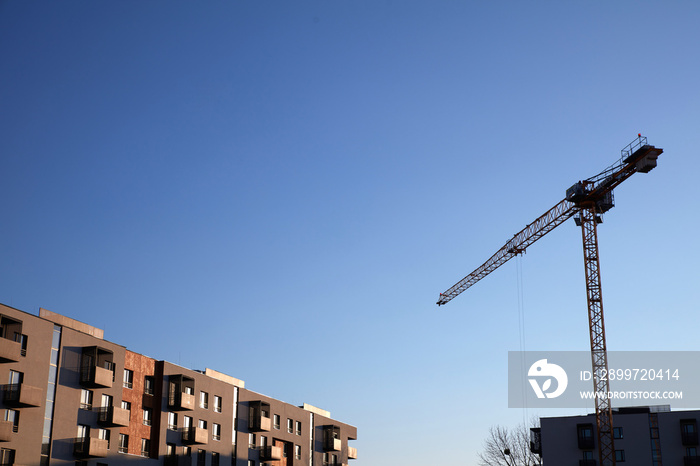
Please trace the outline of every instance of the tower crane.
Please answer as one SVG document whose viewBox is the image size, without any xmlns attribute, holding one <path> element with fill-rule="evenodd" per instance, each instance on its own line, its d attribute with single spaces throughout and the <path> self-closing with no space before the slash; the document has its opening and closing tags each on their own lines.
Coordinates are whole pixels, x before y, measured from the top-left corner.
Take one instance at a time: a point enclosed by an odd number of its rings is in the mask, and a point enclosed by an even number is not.
<svg viewBox="0 0 700 466">
<path fill-rule="evenodd" d="M 614 207 L 613 189 L 636 172 L 647 173 L 657 166 L 657 157 L 664 151 L 647 143 L 647 138 L 640 135 L 622 150 L 620 159 L 597 175 L 576 183 L 567 190 L 565 198 L 515 235 L 500 249 L 478 268 L 440 295 L 437 305 L 444 305 L 514 257 L 525 252 L 528 247 L 573 216 L 576 224 L 581 227 L 582 233 L 592 365 L 593 374 L 607 373 L 608 368 L 597 235 L 597 224 L 602 223 L 601 215 Z M 607 398 L 595 398 L 599 461 L 602 466 L 615 465 L 612 419 L 612 408 Z M 609 393 L 609 387 L 607 377 L 592 377 L 595 392 Z"/>
</svg>

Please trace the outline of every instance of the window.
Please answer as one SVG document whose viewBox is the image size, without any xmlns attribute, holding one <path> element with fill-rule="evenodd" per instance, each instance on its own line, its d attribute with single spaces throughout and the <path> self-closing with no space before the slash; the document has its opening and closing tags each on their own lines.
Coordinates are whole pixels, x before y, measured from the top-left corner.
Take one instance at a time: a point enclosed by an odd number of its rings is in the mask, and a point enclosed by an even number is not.
<svg viewBox="0 0 700 466">
<path fill-rule="evenodd" d="M 123 382 L 123 387 L 125 388 L 132 389 L 133 387 L 133 371 L 128 369 L 124 369 Z"/>
<path fill-rule="evenodd" d="M 184 446 L 183 449 L 183 455 L 189 458 L 190 456 L 191 458 L 191 447 L 187 446 Z"/>
<path fill-rule="evenodd" d="M 250 449 L 254 449 L 255 447 L 255 435 L 254 433 L 250 433 L 249 436 L 249 440 L 248 445 Z"/>
<path fill-rule="evenodd" d="M 296 435 L 301 435 L 302 424 L 300 421 L 296 421 L 295 424 L 295 431 Z"/>
<path fill-rule="evenodd" d="M 208 409 L 208 393 L 203 391 L 200 391 L 200 408 L 207 409 Z"/>
<path fill-rule="evenodd" d="M 614 439 L 623 439 L 623 428 L 621 427 L 614 427 L 613 430 L 613 435 Z"/>
<path fill-rule="evenodd" d="M 219 453 L 217 452 L 212 452 L 211 457 L 211 466 L 219 466 Z"/>
<path fill-rule="evenodd" d="M 80 409 L 89 410 L 93 409 L 92 408 L 93 398 L 93 392 L 90 390 L 82 389 L 81 392 Z"/>
<path fill-rule="evenodd" d="M 89 437 L 89 433 L 90 429 L 89 426 L 85 425 L 79 424 L 77 430 L 77 438 L 84 439 Z"/>
<path fill-rule="evenodd" d="M 329 455 L 328 453 L 324 453 L 323 456 L 323 465 L 326 466 L 328 465 L 329 461 Z"/>
<path fill-rule="evenodd" d="M 16 433 L 18 432 L 19 418 L 20 411 L 11 409 L 6 409 L 5 411 L 4 420 L 12 423 L 13 428 L 12 429 L 13 432 Z"/>
<path fill-rule="evenodd" d="M 206 462 L 206 451 L 204 450 L 199 449 L 198 451 L 197 460 L 197 465 L 200 466 L 205 466 Z"/>
<path fill-rule="evenodd" d="M 618 462 L 625 462 L 625 454 L 624 450 L 615 450 L 615 460 Z"/>
<path fill-rule="evenodd" d="M 113 406 L 113 399 L 112 395 L 102 394 L 101 401 L 101 407 L 109 407 Z"/>
<path fill-rule="evenodd" d="M 149 457 L 150 455 L 150 439 L 142 439 L 141 444 L 141 456 L 145 457 Z"/>
<path fill-rule="evenodd" d="M 222 398 L 219 396 L 214 395 L 214 411 L 218 413 L 221 413 L 222 411 Z"/>
<path fill-rule="evenodd" d="M 152 424 L 152 410 L 153 409 L 144 407 L 143 410 L 143 424 L 149 426 Z"/>
<path fill-rule="evenodd" d="M 264 448 L 265 447 L 267 446 L 267 437 L 261 435 L 260 438 L 260 447 Z"/>
<path fill-rule="evenodd" d="M 686 454 L 685 456 L 693 457 L 697 457 L 697 448 L 695 447 L 686 447 Z"/>
<path fill-rule="evenodd" d="M 680 421 L 681 428 L 682 442 L 683 446 L 693 446 L 698 444 L 698 438 L 697 419 L 684 419 Z"/>
<path fill-rule="evenodd" d="M 11 449 L 2 448 L 1 450 L 0 448 L 0 464 L 6 465 L 10 465 L 14 464 L 15 458 L 15 450 Z"/>
<path fill-rule="evenodd" d="M 301 446 L 299 445 L 294 445 L 295 459 L 299 460 L 300 458 L 301 460 Z"/>
<path fill-rule="evenodd" d="M 280 416 L 276 414 L 273 415 L 273 420 L 274 428 L 279 430 L 280 428 Z"/>
<path fill-rule="evenodd" d="M 177 413 L 172 412 L 168 412 L 168 430 L 171 430 L 176 431 L 177 429 Z"/>
<path fill-rule="evenodd" d="M 171 457 L 177 456 L 176 455 L 176 445 L 172 443 L 167 443 L 166 446 L 166 456 Z"/>
<path fill-rule="evenodd" d="M 26 357 L 27 349 L 28 338 L 27 335 L 22 334 L 18 337 L 20 338 L 21 348 L 21 353 L 20 353 L 22 357 Z"/>
<path fill-rule="evenodd" d="M 287 421 L 287 432 L 289 433 L 293 433 L 293 420 L 288 418 Z"/>
<path fill-rule="evenodd" d="M 21 384 L 23 381 L 23 373 L 18 371 L 10 370 L 9 373 L 9 378 L 8 383 L 11 385 Z"/>
<path fill-rule="evenodd" d="M 248 466 L 255 466 L 255 461 L 253 460 L 248 460 Z"/>
<path fill-rule="evenodd" d="M 214 423 L 212 429 L 212 435 L 214 440 L 220 440 L 221 434 L 221 425 L 219 424 Z"/>
<path fill-rule="evenodd" d="M 207 422 L 206 420 L 202 420 L 200 419 L 198 423 L 198 428 L 206 430 L 207 428 Z"/>
<path fill-rule="evenodd" d="M 145 376 L 144 383 L 144 393 L 148 395 L 153 395 L 154 393 L 155 380 L 153 376 Z"/>
<path fill-rule="evenodd" d="M 583 454 L 583 459 L 586 460 L 593 460 L 593 452 L 591 451 L 584 451 Z"/>
<path fill-rule="evenodd" d="M 578 448 L 584 450 L 591 450 L 594 448 L 593 431 L 593 424 L 577 424 L 578 444 Z"/>
<path fill-rule="evenodd" d="M 119 445 L 118 449 L 119 453 L 128 453 L 129 436 L 126 434 L 121 434 L 120 432 L 119 437 Z"/>
<path fill-rule="evenodd" d="M 336 454 L 332 454 L 331 457 L 331 464 L 335 466 L 336 465 L 338 464 L 337 457 L 337 455 Z"/>
</svg>

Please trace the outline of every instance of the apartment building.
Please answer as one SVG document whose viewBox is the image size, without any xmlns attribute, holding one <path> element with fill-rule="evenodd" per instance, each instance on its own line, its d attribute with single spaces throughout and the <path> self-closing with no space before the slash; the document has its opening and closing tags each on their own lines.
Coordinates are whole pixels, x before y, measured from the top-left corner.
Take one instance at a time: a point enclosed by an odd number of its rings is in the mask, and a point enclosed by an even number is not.
<svg viewBox="0 0 700 466">
<path fill-rule="evenodd" d="M 698 424 L 700 420 L 700 411 L 671 411 L 668 406 L 639 407 L 620 408 L 613 410 L 613 430 L 616 464 L 660 466 L 700 466 L 700 444 L 698 436 Z M 597 435 L 595 414 L 584 416 L 576 416 L 545 418 L 540 419 L 541 427 L 531 429 L 531 451 L 538 453 L 547 464 L 589 466 L 596 466 L 598 462 Z"/>
<path fill-rule="evenodd" d="M 37 316 L 0 304 L 0 380 L 8 380 L 2 387 L 0 402 L 0 464 L 100 466 L 130 464 L 177 466 L 215 466 L 318 466 L 347 465 L 349 460 L 357 458 L 357 450 L 349 445 L 357 436 L 357 428 L 332 419 L 329 412 L 306 404 L 295 406 L 246 389 L 243 381 L 211 369 L 197 371 L 139 354 L 106 340 L 102 330 L 44 309 Z"/>
</svg>

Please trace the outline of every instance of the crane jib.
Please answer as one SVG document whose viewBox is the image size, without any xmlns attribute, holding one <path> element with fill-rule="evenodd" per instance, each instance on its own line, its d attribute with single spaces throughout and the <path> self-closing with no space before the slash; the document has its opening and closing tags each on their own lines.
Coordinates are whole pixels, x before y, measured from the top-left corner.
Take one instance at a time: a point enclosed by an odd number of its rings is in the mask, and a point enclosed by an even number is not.
<svg viewBox="0 0 700 466">
<path fill-rule="evenodd" d="M 575 184 L 566 191 L 566 198 L 519 232 L 482 265 L 440 295 L 437 305 L 444 305 L 515 256 L 524 252 L 532 244 L 572 216 L 582 208 L 593 208 L 599 213 L 603 213 L 614 206 L 613 189 L 633 174 L 637 172 L 647 173 L 656 166 L 656 159 L 664 150 L 647 144 L 646 137 L 641 137 L 622 150 L 622 158 L 617 162 L 599 174 Z"/>
</svg>

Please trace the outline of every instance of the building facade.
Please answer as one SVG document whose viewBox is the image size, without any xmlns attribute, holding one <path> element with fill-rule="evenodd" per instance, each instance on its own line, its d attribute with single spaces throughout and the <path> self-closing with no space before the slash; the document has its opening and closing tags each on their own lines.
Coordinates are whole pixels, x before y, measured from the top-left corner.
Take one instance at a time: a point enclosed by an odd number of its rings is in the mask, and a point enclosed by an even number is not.
<svg viewBox="0 0 700 466">
<path fill-rule="evenodd" d="M 357 450 L 348 444 L 358 436 L 356 427 L 332 419 L 329 412 L 309 405 L 295 406 L 246 389 L 243 381 L 210 369 L 197 371 L 135 353 L 105 339 L 102 330 L 43 309 L 37 316 L 0 304 L 0 381 L 4 380 L 0 400 L 0 464 L 100 466 L 130 464 L 177 466 L 218 466 L 318 466 L 347 465 L 349 460 L 357 458 Z"/>
<path fill-rule="evenodd" d="M 698 427 L 700 420 L 700 411 L 671 411 L 668 406 L 641 407 L 620 408 L 613 410 L 613 430 L 616 464 L 663 466 L 675 465 L 682 466 L 700 466 Z M 576 416 L 545 418 L 540 419 L 541 427 L 531 429 L 531 450 L 541 456 L 543 463 L 561 465 L 595 466 L 598 462 L 597 435 L 595 414 L 584 416 Z"/>
</svg>

